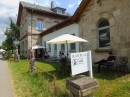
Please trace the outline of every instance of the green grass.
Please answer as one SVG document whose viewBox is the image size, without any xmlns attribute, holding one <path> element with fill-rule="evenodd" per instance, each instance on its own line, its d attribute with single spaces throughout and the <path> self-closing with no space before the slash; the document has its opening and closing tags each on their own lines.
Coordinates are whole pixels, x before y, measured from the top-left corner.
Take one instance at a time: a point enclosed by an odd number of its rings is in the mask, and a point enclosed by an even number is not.
<svg viewBox="0 0 130 97">
<path fill-rule="evenodd" d="M 19 62 L 14 62 L 16 61 L 9 62 L 9 67 L 13 82 L 15 92 L 16 96 L 21 97 L 62 97 L 64 95 L 68 95 L 69 93 L 69 92 L 65 87 L 66 76 L 63 75 L 62 77 L 58 75 L 57 71 L 56 73 L 56 68 L 57 68 L 61 65 L 55 62 L 49 63 L 51 62 L 36 61 L 36 66 L 42 69 L 43 70 L 48 72 L 56 76 L 56 85 L 54 89 L 54 84 L 53 77 L 52 77 L 45 73 L 40 70 L 37 70 L 39 71 L 35 73 L 29 72 L 29 61 L 23 59 Z M 53 90 L 56 88 L 56 91 Z"/>
<path fill-rule="evenodd" d="M 66 88 L 65 83 L 66 85 L 66 78 L 70 78 L 70 76 L 66 76 L 64 75 L 60 76 L 56 70 L 56 68 L 59 68 L 60 64 L 55 62 L 46 62 L 42 60 L 40 60 L 36 61 L 36 66 L 42 69 L 43 70 L 48 72 L 56 76 L 56 85 L 54 89 L 54 84 L 53 77 L 40 70 L 37 70 L 39 71 L 35 73 L 29 72 L 29 61 L 23 59 L 19 62 L 13 61 L 12 62 L 8 62 L 11 75 L 11 79 L 12 79 L 15 93 L 15 97 L 68 97 L 69 93 L 69 92 Z M 117 76 L 110 74 L 107 75 L 106 73 L 102 72 L 103 73 L 99 74 L 94 73 L 94 78 L 98 80 L 100 86 L 99 87 L 98 92 L 97 90 L 94 94 L 94 97 L 130 97 L 130 74 L 126 74 L 124 77 L 123 74 L 119 73 L 118 76 Z M 93 70 L 98 69 L 94 67 Z"/>
</svg>

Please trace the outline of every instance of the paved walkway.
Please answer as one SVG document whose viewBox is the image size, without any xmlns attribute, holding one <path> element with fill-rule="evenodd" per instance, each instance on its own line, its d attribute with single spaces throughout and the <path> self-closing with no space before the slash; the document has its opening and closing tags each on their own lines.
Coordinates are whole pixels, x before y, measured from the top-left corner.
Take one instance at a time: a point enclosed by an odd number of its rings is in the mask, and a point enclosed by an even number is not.
<svg viewBox="0 0 130 97">
<path fill-rule="evenodd" d="M 0 55 L 0 97 L 14 97 L 12 88 L 11 83 L 9 72 L 7 63 L 5 59 Z"/>
</svg>

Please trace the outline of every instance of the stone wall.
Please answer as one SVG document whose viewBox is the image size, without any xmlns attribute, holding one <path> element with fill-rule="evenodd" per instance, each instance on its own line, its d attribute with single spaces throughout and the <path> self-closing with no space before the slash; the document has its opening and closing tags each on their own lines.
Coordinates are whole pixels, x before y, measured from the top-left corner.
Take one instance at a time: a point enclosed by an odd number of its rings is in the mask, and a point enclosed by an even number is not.
<svg viewBox="0 0 130 97">
<path fill-rule="evenodd" d="M 89 41 L 90 42 L 84 43 L 80 43 L 81 45 L 80 50 L 82 51 L 91 50 L 92 52 L 92 57 L 93 61 L 97 61 L 103 58 L 107 58 L 109 49 L 108 51 L 104 49 L 100 50 L 98 47 L 98 37 L 97 26 L 100 20 L 102 19 L 106 19 L 109 21 L 110 25 L 110 41 L 111 49 L 110 49 L 117 57 L 124 56 L 129 58 L 129 63 L 130 61 L 130 26 L 129 28 L 130 22 L 130 0 L 93 0 L 86 11 L 81 15 L 79 22 L 79 32 L 80 36 Z"/>
</svg>

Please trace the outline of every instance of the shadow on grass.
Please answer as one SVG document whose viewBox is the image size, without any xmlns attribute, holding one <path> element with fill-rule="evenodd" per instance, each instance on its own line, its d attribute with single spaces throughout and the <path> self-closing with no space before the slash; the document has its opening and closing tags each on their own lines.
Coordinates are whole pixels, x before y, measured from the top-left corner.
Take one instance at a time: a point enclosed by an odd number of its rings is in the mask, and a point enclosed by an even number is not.
<svg viewBox="0 0 130 97">
<path fill-rule="evenodd" d="M 51 74 L 55 76 L 57 81 L 58 80 L 64 79 L 70 77 L 70 76 L 67 72 L 63 72 L 61 73 L 60 71 L 60 73 L 56 70 L 49 71 L 47 73 L 43 71 L 42 70 L 38 70 L 38 72 L 36 73 L 43 75 L 46 79 L 50 78 L 49 79 L 51 82 L 54 78 L 52 76 L 48 75 Z M 46 74 L 48 73 L 50 74 Z"/>
<path fill-rule="evenodd" d="M 60 68 L 61 67 L 61 64 L 57 62 L 48 62 L 48 61 L 44 61 L 39 59 L 39 60 L 36 60 L 37 62 L 39 62 L 39 63 L 44 63 L 53 67 L 54 69 L 49 71 L 47 70 L 47 71 L 44 69 L 44 67 L 35 66 L 38 67 L 36 70 L 36 73 L 37 73 L 45 77 L 45 79 L 48 79 L 49 78 L 50 81 L 53 80 L 53 77 L 50 76 L 49 74 L 45 73 L 47 72 L 53 75 L 56 77 L 56 80 L 64 79 L 70 77 L 70 73 L 68 73 L 67 71 L 66 72 L 60 72 L 58 71 Z M 33 72 L 28 71 L 21 74 L 29 74 Z M 23 59 L 23 61 L 27 61 Z M 38 69 L 38 68 L 40 68 Z M 45 71 L 45 72 L 44 72 Z"/>
<path fill-rule="evenodd" d="M 42 62 L 43 63 L 48 64 L 54 67 L 55 70 L 51 71 L 48 71 L 48 73 L 50 73 L 56 76 L 57 79 L 62 79 L 70 77 L 70 70 L 68 69 L 70 67 L 67 67 L 67 69 L 65 71 L 61 71 L 60 73 L 61 63 L 55 62 L 50 62 L 41 60 L 37 60 L 38 62 Z"/>
<path fill-rule="evenodd" d="M 119 71 L 116 72 L 114 69 L 114 71 L 110 70 L 107 72 L 107 70 L 103 70 L 103 68 L 101 68 L 101 73 L 95 73 L 96 70 L 97 72 L 97 67 L 94 66 L 93 69 L 94 74 L 93 72 L 94 79 L 95 78 L 100 79 L 113 80 L 114 80 L 121 77 L 127 75 L 129 73 L 127 73 L 124 75 L 124 73 Z"/>
<path fill-rule="evenodd" d="M 68 73 L 68 71 L 59 72 L 58 70 L 60 69 L 61 65 L 60 63 L 56 62 L 51 62 L 45 61 L 38 59 L 40 60 L 35 60 L 38 62 L 47 64 L 53 67 L 54 69 L 55 70 L 47 71 L 47 72 L 55 76 L 57 80 L 65 79 L 71 77 L 70 75 L 71 71 L 70 73 L 71 69 Z M 124 76 L 123 72 L 118 72 L 120 71 L 116 72 L 114 71 L 112 74 L 111 68 L 107 74 L 107 72 L 102 69 L 104 68 L 101 68 L 101 73 L 95 73 L 96 70 L 97 72 L 97 67 L 93 66 L 93 74 L 94 78 L 99 79 L 113 80 L 118 78 Z M 44 71 L 38 70 L 44 77 L 45 75 L 46 80 L 48 77 L 51 82 L 53 79 L 54 78 L 49 76 L 51 75 L 46 74 Z M 89 76 L 89 74 L 83 73 L 82 74 L 82 75 L 86 75 Z M 41 68 L 39 69 L 43 69 L 43 70 L 45 69 Z M 27 73 L 29 73 L 28 71 Z M 127 73 L 126 74 L 127 76 Z"/>
<path fill-rule="evenodd" d="M 93 74 L 94 78 L 99 79 L 114 80 L 120 77 L 124 76 L 123 72 L 118 72 L 120 71 L 116 72 L 114 71 L 112 74 L 111 68 L 107 74 L 106 70 L 104 71 L 101 67 L 101 73 L 95 73 L 96 70 L 97 72 L 97 67 L 93 66 Z M 40 60 L 36 60 L 39 62 L 45 63 L 50 65 L 54 67 L 55 70 L 51 71 L 48 71 L 49 74 L 50 72 L 53 76 L 54 74 L 58 81 L 59 78 L 59 80 L 62 79 L 68 78 L 71 77 L 70 74 L 71 73 L 66 71 L 62 72 L 59 72 L 58 69 L 60 69 L 61 65 L 60 63 L 56 62 L 51 62 Z M 89 74 L 83 73 L 83 75 L 85 75 L 89 76 Z M 48 76 L 45 77 L 48 78 Z M 126 74 L 127 76 L 127 73 Z"/>
</svg>

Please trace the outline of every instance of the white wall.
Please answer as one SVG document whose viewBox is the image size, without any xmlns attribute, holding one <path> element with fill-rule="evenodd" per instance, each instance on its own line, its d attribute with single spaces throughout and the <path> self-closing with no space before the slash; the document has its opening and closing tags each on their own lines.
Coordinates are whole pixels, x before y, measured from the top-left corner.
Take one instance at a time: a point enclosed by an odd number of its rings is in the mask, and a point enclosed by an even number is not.
<svg viewBox="0 0 130 97">
<path fill-rule="evenodd" d="M 56 31 L 54 31 L 54 32 L 49 34 L 42 37 L 42 45 L 45 46 L 44 43 L 44 42 L 52 39 L 57 37 L 66 33 L 69 34 L 75 34 L 75 36 L 79 36 L 78 32 L 79 34 L 79 31 L 78 24 L 74 24 L 67 26 Z M 58 58 L 59 55 L 60 50 L 61 52 L 61 44 L 57 44 L 57 52 L 54 51 L 54 44 L 51 44 L 51 51 L 47 53 L 51 55 L 49 56 L 55 56 L 55 52 Z M 74 52 L 79 52 L 79 43 L 76 43 L 76 51 Z M 69 53 L 68 57 L 70 57 L 70 53 L 74 53 L 72 52 L 70 52 L 70 44 L 68 44 L 68 55 Z M 67 49 L 65 44 L 65 51 L 64 53 L 67 57 Z M 45 50 L 49 51 L 48 44 L 46 44 L 47 49 Z"/>
</svg>

